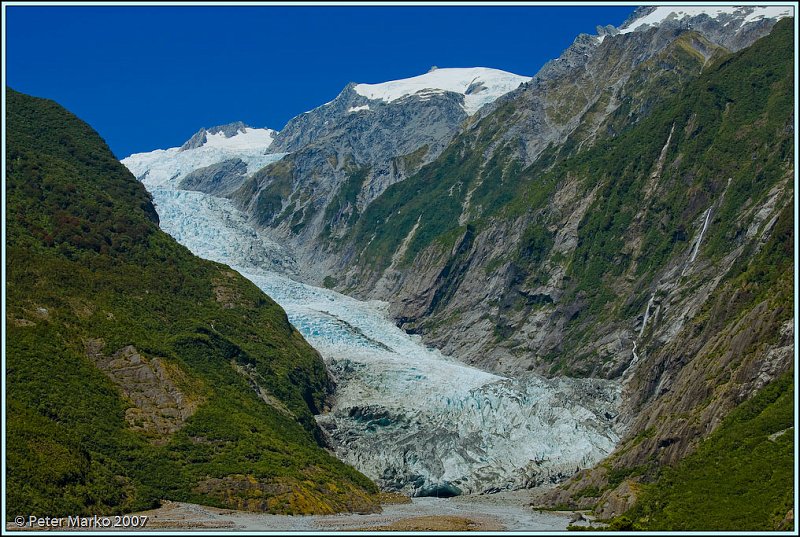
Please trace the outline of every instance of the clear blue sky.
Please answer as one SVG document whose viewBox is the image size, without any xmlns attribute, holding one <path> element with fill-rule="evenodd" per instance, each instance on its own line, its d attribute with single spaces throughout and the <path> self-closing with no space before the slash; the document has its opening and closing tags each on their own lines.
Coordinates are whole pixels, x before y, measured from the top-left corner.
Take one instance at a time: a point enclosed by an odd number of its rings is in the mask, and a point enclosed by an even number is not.
<svg viewBox="0 0 800 537">
<path fill-rule="evenodd" d="M 636 6 L 411 6 L 230 6 L 207 6 L 7 6 L 6 79 L 9 86 L 18 91 L 55 100 L 92 125 L 103 136 L 119 159 L 133 153 L 180 145 L 200 128 L 241 120 L 253 126 L 281 129 L 291 117 L 332 100 L 349 81 L 374 83 L 422 74 L 432 67 L 493 67 L 532 77 L 547 60 L 557 57 L 581 32 L 594 33 L 596 25 L 620 25 Z"/>
</svg>

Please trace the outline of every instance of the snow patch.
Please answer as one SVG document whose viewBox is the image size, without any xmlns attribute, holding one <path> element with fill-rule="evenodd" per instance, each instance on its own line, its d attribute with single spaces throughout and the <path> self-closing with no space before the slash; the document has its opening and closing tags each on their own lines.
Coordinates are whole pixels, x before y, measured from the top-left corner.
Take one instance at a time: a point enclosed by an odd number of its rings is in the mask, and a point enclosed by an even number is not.
<svg viewBox="0 0 800 537">
<path fill-rule="evenodd" d="M 348 109 L 348 113 L 350 113 L 362 111 L 366 111 L 370 110 L 370 109 L 369 105 L 361 105 L 363 106 L 358 106 L 352 107 Z"/>
<path fill-rule="evenodd" d="M 268 145 L 257 145 L 252 138 L 247 138 L 238 145 L 221 143 L 220 137 L 224 139 L 223 133 L 213 135 L 207 135 L 208 142 L 200 147 L 182 151 L 177 147 L 168 149 L 130 155 L 120 161 L 149 189 L 164 187 L 175 188 L 186 175 L 195 170 L 230 159 L 239 158 L 247 165 L 247 174 L 251 175 L 263 167 L 284 157 L 287 153 L 264 154 Z M 225 140 L 230 141 L 243 135 L 240 134 Z"/>
<path fill-rule="evenodd" d="M 269 129 L 262 129 L 248 128 L 243 131 L 239 131 L 236 135 L 227 138 L 223 132 L 212 134 L 206 133 L 206 142 L 203 147 L 214 147 L 235 150 L 258 149 L 264 151 L 272 144 L 276 131 Z"/>
<path fill-rule="evenodd" d="M 375 84 L 358 84 L 353 88 L 358 94 L 373 100 L 381 100 L 389 103 L 410 95 L 420 95 L 430 97 L 433 93 L 454 92 L 464 95 L 464 109 L 470 116 L 486 104 L 515 89 L 521 84 L 530 80 L 531 78 L 491 68 L 475 67 L 477 68 L 440 68 L 415 77 Z"/>
</svg>

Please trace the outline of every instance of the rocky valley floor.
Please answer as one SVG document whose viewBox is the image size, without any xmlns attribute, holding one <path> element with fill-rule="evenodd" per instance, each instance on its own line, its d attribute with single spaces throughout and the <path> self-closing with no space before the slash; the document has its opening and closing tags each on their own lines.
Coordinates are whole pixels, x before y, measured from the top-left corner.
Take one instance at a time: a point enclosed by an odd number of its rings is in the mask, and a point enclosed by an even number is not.
<svg viewBox="0 0 800 537">
<path fill-rule="evenodd" d="M 302 531 L 324 532 L 356 530 L 361 531 L 376 530 L 399 531 L 562 531 L 569 525 L 573 513 L 533 511 L 528 505 L 530 494 L 524 491 L 518 491 L 491 495 L 466 495 L 451 499 L 414 498 L 411 503 L 404 504 L 384 505 L 382 513 L 365 515 L 353 514 L 302 516 L 271 515 L 212 508 L 179 502 L 165 502 L 161 508 L 138 514 L 149 515 L 147 529 L 151 530 Z"/>
</svg>

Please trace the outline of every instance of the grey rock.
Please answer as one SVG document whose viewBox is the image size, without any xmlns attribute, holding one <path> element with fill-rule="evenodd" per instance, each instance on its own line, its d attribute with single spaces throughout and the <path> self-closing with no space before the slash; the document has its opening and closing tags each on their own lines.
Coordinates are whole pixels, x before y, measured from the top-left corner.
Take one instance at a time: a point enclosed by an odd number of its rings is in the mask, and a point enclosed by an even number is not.
<svg viewBox="0 0 800 537">
<path fill-rule="evenodd" d="M 265 220 L 258 215 L 258 197 L 249 197 L 252 192 L 260 193 L 276 181 L 270 167 L 264 168 L 244 190 L 246 194 L 234 195 L 241 208 L 248 209 L 261 224 L 269 226 L 276 237 L 299 246 L 300 254 L 319 260 L 317 240 L 328 226 L 332 236 L 339 236 L 349 229 L 347 215 L 360 212 L 391 185 L 404 179 L 440 154 L 467 117 L 460 94 L 448 92 L 422 97 L 412 95 L 390 103 L 368 99 L 353 91 L 354 84 L 349 84 L 334 101 L 292 119 L 276 137 L 269 151 L 291 152 L 280 166 L 292 167 L 292 193 L 281 199 L 281 207 Z M 338 211 L 326 210 L 349 177 L 363 169 L 367 172 L 355 198 L 348 207 L 339 207 Z M 277 219 L 281 212 L 291 205 L 295 218 Z M 369 110 L 350 112 L 352 107 L 368 106 Z M 325 220 L 326 213 L 333 216 L 333 221 Z"/>
<path fill-rule="evenodd" d="M 226 138 L 230 138 L 241 132 L 245 132 L 251 127 L 240 121 L 235 122 L 223 125 L 212 127 L 206 130 L 210 134 L 214 134 L 223 133 Z"/>
<path fill-rule="evenodd" d="M 179 188 L 185 190 L 193 190 L 203 192 L 221 197 L 225 197 L 239 188 L 246 178 L 248 169 L 246 163 L 240 159 L 235 158 L 192 171 L 183 178 L 179 184 Z"/>
<path fill-rule="evenodd" d="M 193 149 L 201 147 L 207 142 L 207 134 L 214 134 L 223 133 L 226 138 L 230 138 L 241 132 L 246 132 L 248 126 L 242 122 L 240 121 L 208 128 L 202 128 L 181 146 L 180 150 L 184 151 L 189 149 Z"/>
<path fill-rule="evenodd" d="M 206 133 L 207 133 L 206 129 L 202 128 L 181 146 L 180 150 L 183 151 L 197 148 L 201 147 L 205 144 L 207 140 Z"/>
</svg>

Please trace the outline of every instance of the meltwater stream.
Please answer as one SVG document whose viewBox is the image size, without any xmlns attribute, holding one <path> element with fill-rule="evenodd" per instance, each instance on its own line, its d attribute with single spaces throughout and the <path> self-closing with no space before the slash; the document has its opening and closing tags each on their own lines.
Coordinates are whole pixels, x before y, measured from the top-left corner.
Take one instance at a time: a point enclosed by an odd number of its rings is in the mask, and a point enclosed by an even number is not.
<svg viewBox="0 0 800 537">
<path fill-rule="evenodd" d="M 424 346 L 419 339 L 402 332 L 388 317 L 386 303 L 360 301 L 333 291 L 299 283 L 286 276 L 297 274 L 291 255 L 252 228 L 245 217 L 226 200 L 196 192 L 177 190 L 171 184 L 149 185 L 164 230 L 201 257 L 228 264 L 256 284 L 286 310 L 291 322 L 322 355 L 338 386 L 332 411 L 318 417 L 319 424 L 327 433 L 338 456 L 378 482 L 383 488 L 420 496 L 442 496 L 534 486 L 558 480 L 598 461 L 612 450 L 618 440 L 612 424 L 621 395 L 618 383 L 589 379 L 546 379 L 532 374 L 511 380 L 469 366 Z"/>
</svg>

